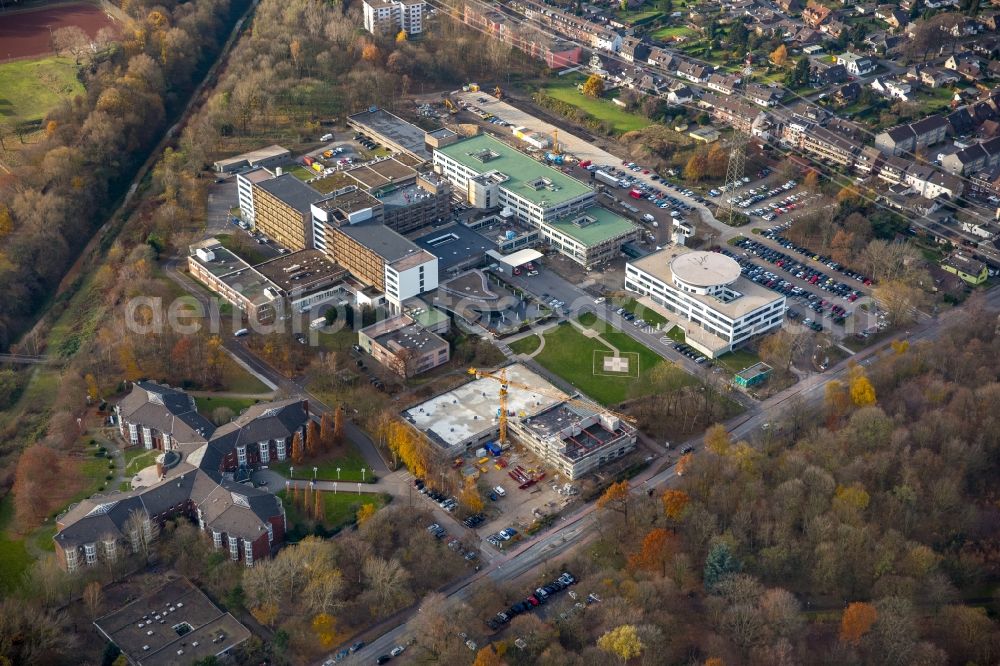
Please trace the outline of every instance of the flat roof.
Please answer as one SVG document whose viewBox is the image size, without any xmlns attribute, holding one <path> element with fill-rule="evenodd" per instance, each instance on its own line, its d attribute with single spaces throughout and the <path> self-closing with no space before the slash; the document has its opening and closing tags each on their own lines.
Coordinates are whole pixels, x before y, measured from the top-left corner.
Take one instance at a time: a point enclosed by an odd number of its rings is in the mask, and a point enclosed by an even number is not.
<svg viewBox="0 0 1000 666">
<path fill-rule="evenodd" d="M 534 204 L 551 207 L 591 193 L 593 189 L 582 182 L 535 160 L 488 134 L 481 134 L 437 149 L 438 152 L 455 160 L 479 174 L 496 171 L 502 173 L 508 179 L 499 186 L 510 192 L 526 199 Z"/>
<path fill-rule="evenodd" d="M 562 445 L 561 455 L 570 461 L 574 461 L 613 443 L 630 434 L 631 428 L 617 417 L 611 416 L 607 420 L 607 426 L 599 416 L 603 411 L 595 404 L 591 410 L 576 404 L 562 403 L 534 416 L 525 424 L 525 428 L 540 439 L 557 439 Z"/>
<path fill-rule="evenodd" d="M 326 197 L 312 204 L 321 210 L 333 213 L 339 212 L 349 215 L 356 212 L 377 207 L 380 202 L 362 189 L 353 186 L 353 189 L 349 188 L 339 189 L 337 193 Z"/>
<path fill-rule="evenodd" d="M 784 297 L 780 295 L 741 276 L 728 286 L 742 296 L 727 303 L 713 296 L 682 292 L 688 297 L 699 301 L 713 310 L 733 319 L 737 319 Z M 693 251 L 683 246 L 672 245 L 642 258 L 629 261 L 630 265 L 650 275 L 674 289 L 672 272 L 670 267 L 674 258 Z"/>
<path fill-rule="evenodd" d="M 346 171 L 347 175 L 357 181 L 370 191 L 384 187 L 406 179 L 416 178 L 417 173 L 415 169 L 392 158 L 355 167 Z"/>
<path fill-rule="evenodd" d="M 612 239 L 634 232 L 638 227 L 627 219 L 599 206 L 592 206 L 579 212 L 554 220 L 543 223 L 555 229 L 588 247 L 595 246 Z"/>
<path fill-rule="evenodd" d="M 347 275 L 346 269 L 331 261 L 319 250 L 309 249 L 287 254 L 255 266 L 258 271 L 286 293 L 297 291 L 308 291 L 312 285 L 333 282 Z"/>
<path fill-rule="evenodd" d="M 471 381 L 453 390 L 414 406 L 402 412 L 403 416 L 437 444 L 450 448 L 467 441 L 479 439 L 499 427 L 497 412 L 499 401 L 499 384 L 496 380 L 484 378 Z M 511 387 L 508 398 L 508 407 L 517 415 L 532 416 L 562 402 L 569 397 L 542 377 L 520 364 L 515 364 L 505 367 L 508 380 L 517 384 L 532 386 L 562 397 L 557 398 L 523 389 Z"/>
<path fill-rule="evenodd" d="M 241 269 L 251 267 L 248 263 L 224 247 L 217 239 L 213 237 L 190 246 L 190 256 L 214 276 L 220 277 Z M 215 256 L 211 261 L 203 261 L 195 251 L 199 249 L 208 250 Z"/>
<path fill-rule="evenodd" d="M 532 249 L 523 249 L 510 254 L 502 256 L 501 261 L 509 266 L 516 267 L 532 262 L 540 260 L 544 255 L 539 251 Z"/>
<path fill-rule="evenodd" d="M 387 143 L 397 146 L 426 161 L 431 159 L 431 155 L 425 144 L 425 131 L 395 115 L 380 108 L 376 108 L 348 116 L 348 120 L 363 131 L 371 134 Z"/>
<path fill-rule="evenodd" d="M 261 182 L 256 185 L 266 191 L 293 208 L 304 214 L 309 214 L 311 205 L 323 197 L 323 195 L 291 174 L 285 174 Z"/>
<path fill-rule="evenodd" d="M 259 183 L 274 178 L 276 174 L 264 167 L 256 167 L 244 172 L 237 174 L 252 183 Z"/>
<path fill-rule="evenodd" d="M 737 375 L 738 376 L 746 380 L 752 379 L 762 374 L 769 373 L 772 369 L 770 366 L 763 362 L 759 362 L 751 366 L 740 371 Z"/>
<path fill-rule="evenodd" d="M 231 615 L 222 611 L 210 601 L 207 596 L 186 579 L 176 579 L 119 609 L 96 620 L 94 624 L 107 638 L 121 649 L 130 662 L 145 666 L 180 666 L 224 653 L 250 638 L 251 632 Z"/>
<path fill-rule="evenodd" d="M 449 346 L 447 342 L 439 336 L 425 329 L 418 324 L 413 323 L 374 337 L 375 342 L 395 353 L 400 349 L 407 349 L 419 354 L 426 353 L 431 350 Z"/>
<path fill-rule="evenodd" d="M 454 266 L 466 263 L 472 258 L 478 255 L 485 255 L 495 244 L 476 232 L 460 224 L 453 224 L 443 227 L 437 227 L 414 239 L 415 244 L 435 255 L 438 259 L 439 269 L 446 271 Z"/>
<path fill-rule="evenodd" d="M 373 222 L 364 222 L 356 224 L 346 224 L 339 227 L 340 231 L 377 254 L 389 263 L 402 258 L 409 254 L 421 251 L 421 248 L 411 241 L 382 224 Z"/>
<path fill-rule="evenodd" d="M 670 268 L 673 273 L 678 279 L 687 284 L 699 287 L 711 287 L 731 284 L 740 276 L 741 270 L 738 262 L 720 253 L 704 251 L 692 251 L 677 256 L 671 261 Z"/>
<path fill-rule="evenodd" d="M 244 153 L 232 157 L 219 160 L 214 163 L 217 168 L 245 161 L 252 165 L 259 161 L 291 155 L 291 151 L 279 145 L 273 145 Z"/>
<path fill-rule="evenodd" d="M 433 198 L 435 195 L 417 183 L 411 183 L 404 186 L 394 188 L 388 187 L 376 195 L 378 199 L 383 205 L 385 209 L 390 210 L 408 207 L 428 198 Z"/>
</svg>

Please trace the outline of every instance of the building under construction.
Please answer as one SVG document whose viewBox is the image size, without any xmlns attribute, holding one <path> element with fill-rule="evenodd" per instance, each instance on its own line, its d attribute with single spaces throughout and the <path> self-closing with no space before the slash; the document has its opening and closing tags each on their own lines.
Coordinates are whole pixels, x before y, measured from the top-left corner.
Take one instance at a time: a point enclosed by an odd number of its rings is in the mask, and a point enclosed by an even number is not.
<svg viewBox="0 0 1000 666">
<path fill-rule="evenodd" d="M 507 428 L 512 441 L 523 445 L 567 479 L 576 479 L 633 450 L 636 444 L 636 430 L 632 425 L 592 401 L 567 394 L 521 364 L 513 364 L 503 368 L 507 387 Z M 433 443 L 444 458 L 453 458 L 497 438 L 500 433 L 500 398 L 501 384 L 496 375 L 485 374 L 481 377 L 405 410 L 401 415 Z"/>
</svg>

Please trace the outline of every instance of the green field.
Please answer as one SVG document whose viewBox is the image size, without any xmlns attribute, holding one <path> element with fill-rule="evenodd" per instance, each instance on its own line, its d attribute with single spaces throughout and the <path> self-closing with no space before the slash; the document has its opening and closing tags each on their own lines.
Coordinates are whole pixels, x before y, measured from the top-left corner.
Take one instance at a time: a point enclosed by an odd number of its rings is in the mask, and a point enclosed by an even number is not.
<svg viewBox="0 0 1000 666">
<path fill-rule="evenodd" d="M 671 41 L 678 37 L 685 37 L 690 38 L 699 35 L 695 30 L 684 26 L 671 26 L 661 28 L 650 34 L 654 40 Z"/>
<path fill-rule="evenodd" d="M 125 468 L 124 473 L 129 479 L 141 470 L 154 464 L 157 456 L 160 452 L 158 449 L 147 449 L 141 446 L 131 446 L 123 449 L 123 453 L 125 458 Z"/>
<path fill-rule="evenodd" d="M 0 120 L 6 121 L 12 124 L 43 119 L 47 112 L 63 100 L 85 92 L 83 86 L 77 78 L 77 68 L 70 58 L 49 57 L 39 59 L 14 61 L 0 64 Z"/>
<path fill-rule="evenodd" d="M 541 341 L 538 335 L 530 335 L 513 342 L 508 345 L 515 353 L 524 354 L 532 354 L 539 346 Z"/>
<path fill-rule="evenodd" d="M 566 77 L 570 80 L 561 80 L 553 82 L 545 87 L 544 92 L 551 97 L 581 109 L 596 119 L 610 123 L 616 133 L 620 134 L 644 128 L 651 124 L 649 120 L 642 116 L 625 110 L 617 106 L 607 99 L 589 97 L 578 91 L 576 86 L 584 80 L 579 77 Z"/>
<path fill-rule="evenodd" d="M 19 584 L 24 573 L 31 564 L 32 559 L 27 549 L 24 539 L 12 539 L 9 533 L 14 514 L 13 495 L 7 494 L 0 503 L 0 593 L 6 593 L 15 589 Z"/>
<path fill-rule="evenodd" d="M 760 362 L 760 357 L 752 351 L 744 349 L 738 349 L 722 355 L 718 357 L 717 363 L 733 373 L 737 373 Z"/>
<path fill-rule="evenodd" d="M 300 180 L 306 181 L 319 175 L 318 173 L 311 169 L 301 165 L 296 165 L 283 168 L 284 173 L 288 173 L 293 175 Z"/>
<path fill-rule="evenodd" d="M 217 408 L 222 407 L 227 407 L 233 411 L 234 417 L 239 415 L 245 409 L 260 401 L 249 398 L 237 398 L 222 396 L 195 396 L 195 403 L 200 414 L 211 420 L 213 411 Z"/>
<path fill-rule="evenodd" d="M 324 501 L 324 516 L 323 527 L 327 530 L 333 530 L 353 522 L 357 512 L 363 504 L 373 504 L 378 508 L 382 508 L 391 500 L 391 496 L 383 493 L 368 493 L 324 491 L 322 496 Z M 312 517 L 304 514 L 301 508 L 295 505 L 286 491 L 282 490 L 277 493 L 285 507 L 289 524 L 293 526 L 312 525 Z"/>
<path fill-rule="evenodd" d="M 595 321 L 592 314 L 588 313 L 591 317 L 581 316 L 581 322 L 600 331 L 601 336 L 625 355 L 638 360 L 638 379 L 636 379 L 636 369 L 631 368 L 627 376 L 616 377 L 605 374 L 595 374 L 595 358 L 606 356 L 612 351 L 597 339 L 588 338 L 573 326 L 568 324 L 561 325 L 545 333 L 545 349 L 533 358 L 549 371 L 561 377 L 590 397 L 605 405 L 615 405 L 638 393 L 643 393 L 644 377 L 651 369 L 666 362 L 662 357 L 624 334 Z"/>
<path fill-rule="evenodd" d="M 270 463 L 269 468 L 288 478 L 290 468 L 295 467 L 295 478 L 302 479 L 313 479 L 313 467 L 317 468 L 316 479 L 321 480 L 338 481 L 337 468 L 341 469 L 339 480 L 344 481 L 362 481 L 361 469 L 366 468 L 364 480 L 370 482 L 374 478 L 372 473 L 363 457 L 349 444 L 344 444 L 348 450 L 340 455 L 331 454 L 318 457 L 314 460 L 307 458 L 300 465 L 295 465 L 289 460 Z"/>
</svg>

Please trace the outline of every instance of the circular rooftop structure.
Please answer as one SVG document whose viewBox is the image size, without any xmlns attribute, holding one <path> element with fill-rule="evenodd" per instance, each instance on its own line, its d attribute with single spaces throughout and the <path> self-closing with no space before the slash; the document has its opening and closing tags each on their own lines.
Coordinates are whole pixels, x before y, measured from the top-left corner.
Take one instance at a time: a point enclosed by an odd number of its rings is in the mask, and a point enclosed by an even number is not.
<svg viewBox="0 0 1000 666">
<path fill-rule="evenodd" d="M 708 288 L 728 285 L 736 281 L 740 276 L 741 270 L 737 261 L 720 253 L 704 251 L 690 251 L 674 258 L 669 266 L 675 279 L 693 287 Z"/>
</svg>

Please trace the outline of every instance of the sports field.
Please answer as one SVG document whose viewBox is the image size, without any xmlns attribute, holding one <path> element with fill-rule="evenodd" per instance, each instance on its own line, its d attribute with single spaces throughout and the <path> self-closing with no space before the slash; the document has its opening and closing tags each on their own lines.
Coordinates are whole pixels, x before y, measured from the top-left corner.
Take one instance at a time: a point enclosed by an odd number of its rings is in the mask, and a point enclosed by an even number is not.
<svg viewBox="0 0 1000 666">
<path fill-rule="evenodd" d="M 7 61 L 14 59 L 46 55 L 52 53 L 52 32 L 64 27 L 75 26 L 80 28 L 93 39 L 101 28 L 114 26 L 112 19 L 100 9 L 97 4 L 85 3 L 75 3 L 47 7 L 35 10 L 21 11 L 0 15 L 0 59 Z"/>
<path fill-rule="evenodd" d="M 579 108 L 595 118 L 610 123 L 617 134 L 622 134 L 627 132 L 641 129 L 651 124 L 649 120 L 642 116 L 625 110 L 615 105 L 608 99 L 590 97 L 578 91 L 576 87 L 583 79 L 579 77 L 565 77 L 567 78 L 551 82 L 545 87 L 544 92 L 551 97 Z"/>
<path fill-rule="evenodd" d="M 84 88 L 77 77 L 77 68 L 71 58 L 53 56 L 27 60 L 17 60 L 0 64 L 0 122 L 11 124 L 40 120 L 62 100 L 84 93 Z"/>
</svg>

